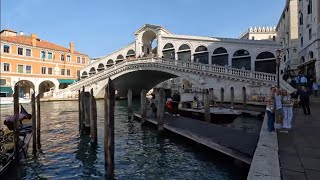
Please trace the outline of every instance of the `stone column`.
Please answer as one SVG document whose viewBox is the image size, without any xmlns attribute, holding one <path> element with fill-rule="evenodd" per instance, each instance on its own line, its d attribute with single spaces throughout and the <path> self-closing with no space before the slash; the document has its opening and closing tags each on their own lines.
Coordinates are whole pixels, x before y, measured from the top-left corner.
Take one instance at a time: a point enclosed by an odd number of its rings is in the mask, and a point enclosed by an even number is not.
<svg viewBox="0 0 320 180">
<path fill-rule="evenodd" d="M 146 91 L 144 88 L 141 92 L 141 124 L 144 124 L 146 120 L 146 110 L 147 106 L 146 102 L 147 104 L 146 99 Z"/>
<path fill-rule="evenodd" d="M 163 131 L 164 129 L 164 119 L 165 103 L 165 92 L 163 88 L 161 88 L 160 90 L 159 88 L 158 99 L 158 105 L 157 110 L 158 114 L 157 119 L 158 129 L 159 131 Z"/>
</svg>

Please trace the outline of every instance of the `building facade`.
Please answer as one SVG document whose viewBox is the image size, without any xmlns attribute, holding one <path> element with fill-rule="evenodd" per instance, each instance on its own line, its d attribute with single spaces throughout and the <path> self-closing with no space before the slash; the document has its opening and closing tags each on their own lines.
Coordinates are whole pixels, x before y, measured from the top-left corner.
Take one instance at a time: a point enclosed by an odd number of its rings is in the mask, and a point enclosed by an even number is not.
<svg viewBox="0 0 320 180">
<path fill-rule="evenodd" d="M 299 30 L 299 39 L 298 48 L 299 64 L 298 68 L 299 72 L 316 78 L 317 81 L 320 82 L 320 4 L 319 0 L 299 0 L 298 4 L 299 16 L 298 24 Z"/>
<path fill-rule="evenodd" d="M 86 66 L 89 62 L 88 56 L 74 50 L 74 44 L 70 43 L 69 49 L 38 38 L 36 34 L 31 34 L 31 36 L 27 36 L 22 33 L 18 33 L 11 30 L 1 30 L 1 75 L 0 81 L 1 83 L 1 96 L 12 96 L 13 87 L 18 83 L 20 87 L 20 97 L 30 97 L 30 93 L 34 91 L 42 97 L 51 95 L 56 90 L 63 88 L 77 80 L 80 75 L 80 69 Z"/>
<path fill-rule="evenodd" d="M 280 68 L 281 72 L 282 75 L 287 76 L 292 74 L 296 74 L 297 67 L 299 66 L 299 60 L 297 51 L 298 45 L 298 0 L 286 0 L 286 3 L 278 23 L 277 28 L 277 41 L 281 46 L 281 64 Z"/>
<path fill-rule="evenodd" d="M 253 28 L 251 27 L 245 31 L 239 38 L 240 39 L 257 40 L 268 40 L 275 41 L 276 39 L 277 34 L 276 27 L 255 27 Z"/>
</svg>

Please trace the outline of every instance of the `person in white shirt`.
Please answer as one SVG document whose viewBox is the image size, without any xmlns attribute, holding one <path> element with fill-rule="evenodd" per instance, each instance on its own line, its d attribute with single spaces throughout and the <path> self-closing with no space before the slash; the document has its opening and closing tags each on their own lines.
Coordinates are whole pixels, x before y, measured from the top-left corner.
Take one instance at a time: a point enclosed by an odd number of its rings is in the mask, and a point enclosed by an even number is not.
<svg viewBox="0 0 320 180">
<path fill-rule="evenodd" d="M 291 97 L 286 90 L 283 90 L 282 95 L 283 112 L 284 114 L 283 124 L 283 128 L 289 129 L 291 128 L 291 124 L 293 115 L 293 100 L 292 102 Z"/>
</svg>

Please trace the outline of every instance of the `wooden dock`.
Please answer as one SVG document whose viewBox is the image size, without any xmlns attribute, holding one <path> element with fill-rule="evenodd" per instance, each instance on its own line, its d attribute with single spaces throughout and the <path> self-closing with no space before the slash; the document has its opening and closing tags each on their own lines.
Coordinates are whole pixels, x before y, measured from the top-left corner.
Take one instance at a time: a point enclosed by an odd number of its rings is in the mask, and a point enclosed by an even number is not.
<svg viewBox="0 0 320 180">
<path fill-rule="evenodd" d="M 254 154 L 258 140 L 258 134 L 249 133 L 244 131 L 221 126 L 215 125 L 214 124 L 180 116 L 181 117 L 174 117 L 169 114 L 165 114 L 165 120 L 164 129 L 168 130 L 206 146 L 210 148 L 232 157 L 248 164 L 251 164 L 252 158 Z M 150 112 L 148 111 L 146 121 L 156 125 L 157 124 L 157 120 L 151 116 Z M 133 113 L 134 116 L 140 119 L 142 117 L 137 113 Z"/>
</svg>

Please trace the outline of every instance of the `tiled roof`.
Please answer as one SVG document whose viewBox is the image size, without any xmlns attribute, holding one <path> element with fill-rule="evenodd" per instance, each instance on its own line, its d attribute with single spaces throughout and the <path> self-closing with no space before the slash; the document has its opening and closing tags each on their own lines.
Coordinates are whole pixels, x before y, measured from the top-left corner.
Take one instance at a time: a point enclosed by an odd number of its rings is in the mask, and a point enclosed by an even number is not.
<svg viewBox="0 0 320 180">
<path fill-rule="evenodd" d="M 3 41 L 5 41 L 20 44 L 32 46 L 32 40 L 30 36 L 2 36 L 1 39 Z M 36 47 L 53 50 L 66 52 L 71 53 L 69 49 L 62 46 L 57 45 L 53 43 L 48 42 L 43 40 L 39 40 L 37 37 L 36 46 Z M 74 54 L 79 54 L 86 55 L 81 53 L 79 53 L 81 52 L 74 51 Z"/>
</svg>

